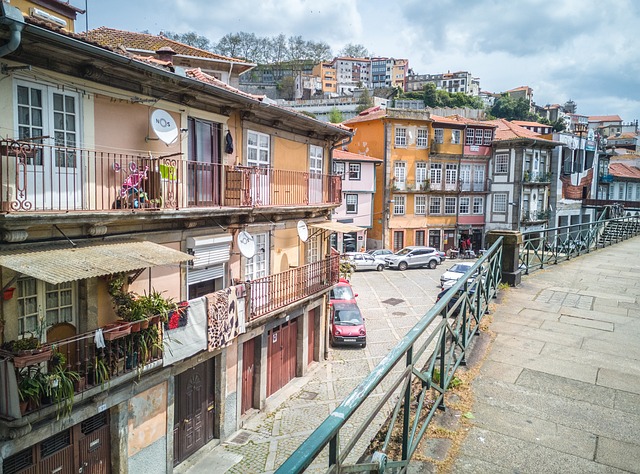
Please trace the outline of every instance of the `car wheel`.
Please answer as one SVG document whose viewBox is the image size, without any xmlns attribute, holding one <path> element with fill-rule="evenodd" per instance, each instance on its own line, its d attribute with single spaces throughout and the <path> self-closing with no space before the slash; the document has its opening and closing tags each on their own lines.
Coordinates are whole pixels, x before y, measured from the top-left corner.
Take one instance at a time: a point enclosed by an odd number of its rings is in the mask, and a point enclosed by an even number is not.
<svg viewBox="0 0 640 474">
<path fill-rule="evenodd" d="M 428 265 L 429 268 L 431 269 L 435 269 L 437 265 L 437 264 L 435 260 L 431 260 Z"/>
<path fill-rule="evenodd" d="M 408 266 L 409 265 L 405 262 L 400 262 L 398 265 L 398 269 L 402 271 L 406 270 Z"/>
<path fill-rule="evenodd" d="M 382 271 L 384 270 L 384 266 L 383 264 L 379 264 L 376 269 L 378 271 Z"/>
<path fill-rule="evenodd" d="M 366 342 L 362 344 L 361 343 L 361 348 L 366 348 Z"/>
</svg>

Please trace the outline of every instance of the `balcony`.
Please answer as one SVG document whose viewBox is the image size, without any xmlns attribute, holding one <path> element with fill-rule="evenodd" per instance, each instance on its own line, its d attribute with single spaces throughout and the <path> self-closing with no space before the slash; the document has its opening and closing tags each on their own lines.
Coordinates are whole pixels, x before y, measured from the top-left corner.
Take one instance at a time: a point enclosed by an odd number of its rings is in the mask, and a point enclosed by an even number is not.
<svg viewBox="0 0 640 474">
<path fill-rule="evenodd" d="M 551 172 L 535 172 L 525 171 L 523 175 L 523 183 L 528 184 L 546 184 L 550 183 L 551 179 Z"/>
<path fill-rule="evenodd" d="M 133 212 L 168 209 L 223 207 L 305 206 L 341 203 L 341 178 L 334 175 L 256 167 L 214 164 L 191 161 L 180 158 L 181 153 L 155 157 L 117 153 L 5 140 L 0 142 L 0 211 L 11 212 L 127 211 Z"/>
<path fill-rule="evenodd" d="M 528 211 L 523 213 L 521 217 L 521 223 L 545 222 L 549 220 L 550 214 L 550 210 L 546 210 L 542 211 Z"/>
<path fill-rule="evenodd" d="M 138 377 L 144 372 L 162 366 L 163 332 L 159 316 L 141 321 L 111 324 L 102 328 L 104 347 L 99 347 L 95 341 L 95 331 L 80 334 L 26 351 L 7 351 L 5 344 L 0 352 L 0 389 L 5 395 L 0 401 L 0 417 L 7 420 L 16 420 L 15 427 L 23 424 L 22 419 L 29 423 L 54 414 L 59 418 L 67 416 L 81 393 L 84 399 Z"/>
<path fill-rule="evenodd" d="M 252 321 L 290 305 L 327 290 L 337 283 L 339 278 L 339 255 L 332 255 L 326 259 L 254 280 L 250 282 L 250 320 Z"/>
</svg>

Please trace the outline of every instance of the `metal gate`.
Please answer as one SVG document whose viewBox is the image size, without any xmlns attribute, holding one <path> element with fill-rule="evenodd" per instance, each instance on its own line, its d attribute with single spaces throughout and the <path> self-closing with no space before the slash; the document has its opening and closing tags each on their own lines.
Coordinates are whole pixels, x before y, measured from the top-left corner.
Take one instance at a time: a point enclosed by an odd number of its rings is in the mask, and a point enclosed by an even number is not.
<svg viewBox="0 0 640 474">
<path fill-rule="evenodd" d="M 297 354 L 297 319 L 285 323 L 268 331 L 267 370 L 267 396 L 270 396 L 280 389 L 296 376 Z"/>
<path fill-rule="evenodd" d="M 83 474 L 107 474 L 111 473 L 110 450 L 110 434 L 108 416 L 106 411 L 83 422 L 46 439 L 35 445 L 7 458 L 3 462 L 3 474 L 49 474 L 56 473 L 63 474 L 76 472 Z"/>
</svg>

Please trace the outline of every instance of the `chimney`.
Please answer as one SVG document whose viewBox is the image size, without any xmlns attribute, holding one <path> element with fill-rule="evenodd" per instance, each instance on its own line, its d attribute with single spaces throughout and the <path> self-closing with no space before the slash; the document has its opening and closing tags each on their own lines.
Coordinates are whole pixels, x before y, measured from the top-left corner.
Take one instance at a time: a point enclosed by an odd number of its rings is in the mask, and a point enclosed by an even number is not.
<svg viewBox="0 0 640 474">
<path fill-rule="evenodd" d="M 174 64 L 173 63 L 172 59 L 175 54 L 177 54 L 171 47 L 167 46 L 163 46 L 156 51 L 159 60 L 166 61 L 172 64 Z"/>
</svg>

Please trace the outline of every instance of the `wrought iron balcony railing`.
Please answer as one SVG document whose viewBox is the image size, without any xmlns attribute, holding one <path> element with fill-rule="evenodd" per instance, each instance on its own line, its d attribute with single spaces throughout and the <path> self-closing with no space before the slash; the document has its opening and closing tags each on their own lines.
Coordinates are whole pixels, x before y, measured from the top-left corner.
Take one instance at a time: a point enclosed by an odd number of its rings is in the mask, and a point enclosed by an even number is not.
<svg viewBox="0 0 640 474">
<path fill-rule="evenodd" d="M 214 164 L 186 160 L 175 154 L 157 157 L 117 153 L 9 140 L 1 140 L 0 145 L 0 210 L 7 212 L 76 211 L 115 211 L 125 209 L 129 211 L 213 207 L 303 206 L 311 205 L 337 204 L 341 202 L 341 178 L 335 175 L 257 167 Z"/>
<path fill-rule="evenodd" d="M 333 255 L 325 259 L 279 273 L 256 279 L 250 282 L 250 319 L 254 320 L 265 315 L 328 289 L 337 283 L 339 278 L 339 255 Z"/>
</svg>

